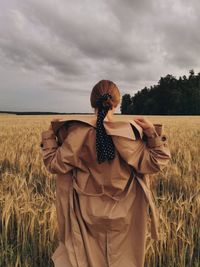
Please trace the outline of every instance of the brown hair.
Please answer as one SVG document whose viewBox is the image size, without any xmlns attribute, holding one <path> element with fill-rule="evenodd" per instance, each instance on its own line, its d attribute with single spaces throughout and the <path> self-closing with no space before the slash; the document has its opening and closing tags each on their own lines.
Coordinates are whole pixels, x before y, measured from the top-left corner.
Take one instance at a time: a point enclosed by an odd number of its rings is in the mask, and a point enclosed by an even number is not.
<svg viewBox="0 0 200 267">
<path fill-rule="evenodd" d="M 96 102 L 99 97 L 106 93 L 109 93 L 112 97 L 111 99 L 109 98 L 102 104 L 106 106 L 108 105 L 112 107 L 117 107 L 120 101 L 120 92 L 116 84 L 109 80 L 100 80 L 93 88 L 90 97 L 91 106 L 94 108 L 98 108 Z"/>
</svg>

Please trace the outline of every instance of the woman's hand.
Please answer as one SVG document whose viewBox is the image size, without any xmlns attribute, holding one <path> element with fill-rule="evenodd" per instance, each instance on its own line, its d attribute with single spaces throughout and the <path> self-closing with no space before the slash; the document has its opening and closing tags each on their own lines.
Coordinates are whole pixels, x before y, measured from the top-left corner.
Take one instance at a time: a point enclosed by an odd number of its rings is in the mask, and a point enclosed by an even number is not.
<svg viewBox="0 0 200 267">
<path fill-rule="evenodd" d="M 54 118 L 50 121 L 58 121 L 62 119 L 63 118 Z M 48 130 L 54 130 L 52 128 L 52 124 L 51 123 Z"/>
<path fill-rule="evenodd" d="M 154 126 L 152 122 L 151 122 L 146 118 L 142 116 L 138 116 L 134 118 L 133 119 L 137 124 L 143 128 L 143 130 L 145 130 L 149 128 L 154 128 Z"/>
</svg>

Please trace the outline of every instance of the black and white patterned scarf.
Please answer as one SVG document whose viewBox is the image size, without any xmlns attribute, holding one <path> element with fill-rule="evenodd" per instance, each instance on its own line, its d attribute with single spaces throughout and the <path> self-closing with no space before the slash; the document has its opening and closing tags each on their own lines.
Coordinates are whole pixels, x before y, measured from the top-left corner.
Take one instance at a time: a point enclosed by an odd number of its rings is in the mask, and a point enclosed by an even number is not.
<svg viewBox="0 0 200 267">
<path fill-rule="evenodd" d="M 103 95 L 97 100 L 98 112 L 97 116 L 96 133 L 96 145 L 97 159 L 99 164 L 107 160 L 111 160 L 114 159 L 115 155 L 115 147 L 111 136 L 109 135 L 107 135 L 105 128 L 103 124 L 103 121 L 107 114 L 108 110 L 112 108 L 113 107 L 107 106 L 103 106 L 103 101 L 108 99 L 108 97 L 112 98 L 112 96 L 108 93 L 107 93 Z"/>
</svg>

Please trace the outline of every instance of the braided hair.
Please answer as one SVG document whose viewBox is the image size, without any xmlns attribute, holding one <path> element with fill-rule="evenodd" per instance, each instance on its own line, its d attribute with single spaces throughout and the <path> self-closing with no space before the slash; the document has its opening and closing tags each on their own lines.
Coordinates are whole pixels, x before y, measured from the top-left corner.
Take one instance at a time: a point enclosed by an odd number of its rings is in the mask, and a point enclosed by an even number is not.
<svg viewBox="0 0 200 267">
<path fill-rule="evenodd" d="M 110 135 L 107 135 L 103 122 L 107 114 L 109 109 L 112 109 L 112 105 L 108 103 L 104 103 L 108 98 L 112 98 L 111 94 L 107 93 L 106 93 L 102 95 L 97 99 L 96 104 L 98 108 L 97 120 L 96 131 L 96 145 L 97 159 L 99 164 L 107 160 L 109 161 L 110 160 L 114 159 L 115 155 L 115 148 L 113 142 L 113 141 Z"/>
</svg>

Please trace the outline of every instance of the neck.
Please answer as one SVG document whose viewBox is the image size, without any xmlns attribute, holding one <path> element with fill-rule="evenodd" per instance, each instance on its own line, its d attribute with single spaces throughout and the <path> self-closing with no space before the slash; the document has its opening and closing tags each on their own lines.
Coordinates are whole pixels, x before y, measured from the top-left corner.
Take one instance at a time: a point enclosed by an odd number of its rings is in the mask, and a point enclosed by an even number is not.
<svg viewBox="0 0 200 267">
<path fill-rule="evenodd" d="M 106 120 L 111 121 L 113 120 L 113 116 L 111 110 L 109 110 L 104 120 L 108 121 Z M 95 114 L 94 112 L 95 116 L 97 116 L 98 110 L 95 110 Z"/>
</svg>

